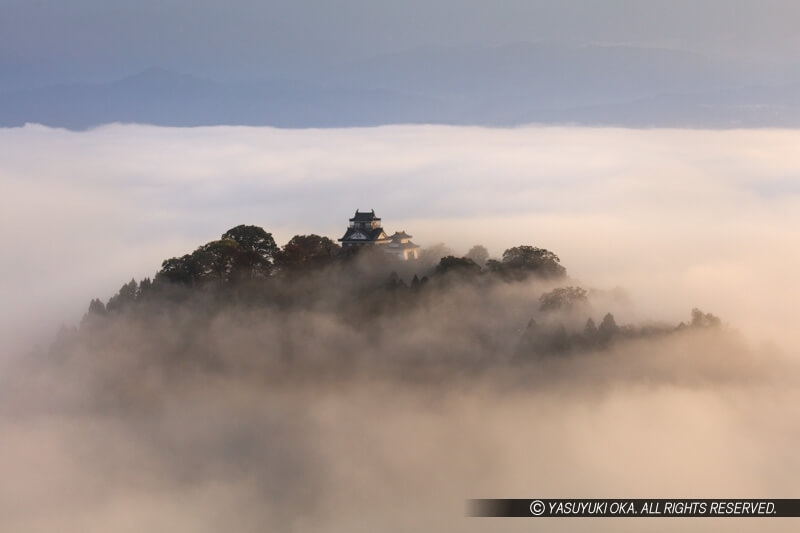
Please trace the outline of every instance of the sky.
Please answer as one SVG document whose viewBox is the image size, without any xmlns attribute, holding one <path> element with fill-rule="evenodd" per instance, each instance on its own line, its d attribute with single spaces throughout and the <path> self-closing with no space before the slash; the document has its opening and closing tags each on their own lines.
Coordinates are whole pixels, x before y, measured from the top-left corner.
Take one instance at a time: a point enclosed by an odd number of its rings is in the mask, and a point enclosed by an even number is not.
<svg viewBox="0 0 800 533">
<path fill-rule="evenodd" d="M 427 46 L 480 47 L 511 43 L 553 40 L 581 44 L 605 43 L 678 48 L 711 55 L 764 62 L 795 62 L 800 50 L 800 41 L 796 29 L 800 20 L 800 5 L 791 0 L 765 0 L 757 3 L 745 0 L 656 0 L 644 2 L 629 0 L 565 0 L 557 2 L 538 0 L 504 0 L 489 3 L 476 0 L 389 0 L 378 2 L 363 0 L 324 1 L 320 0 L 236 0 L 228 3 L 205 0 L 143 0 L 136 2 L 113 0 L 1 0 L 0 5 L 0 64 L 6 87 L 64 80 L 109 80 L 153 66 L 217 78 L 260 78 L 302 76 L 314 71 L 376 55 Z"/>
</svg>

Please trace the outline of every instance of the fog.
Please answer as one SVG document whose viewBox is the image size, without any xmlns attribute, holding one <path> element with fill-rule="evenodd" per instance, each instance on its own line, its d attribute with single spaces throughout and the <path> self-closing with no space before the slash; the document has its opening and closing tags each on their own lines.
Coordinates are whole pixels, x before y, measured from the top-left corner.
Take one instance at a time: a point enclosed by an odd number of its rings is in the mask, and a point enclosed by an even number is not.
<svg viewBox="0 0 800 533">
<path fill-rule="evenodd" d="M 524 531 L 660 531 L 675 527 L 693 531 L 749 531 L 753 520 L 507 520 L 465 518 L 465 497 L 799 497 L 796 331 L 800 160 L 797 131 L 709 131 L 546 128 L 493 129 L 413 126 L 321 131 L 235 128 L 170 129 L 116 125 L 78 134 L 32 126 L 0 132 L 0 220 L 7 251 L 2 257 L 3 372 L 0 382 L 0 471 L 0 529 L 7 531 L 179 531 Z M 299 232 L 339 237 L 355 208 L 375 209 L 388 231 L 405 230 L 422 246 L 444 242 L 459 253 L 483 243 L 495 258 L 512 245 L 531 244 L 557 252 L 570 277 L 565 280 L 447 286 L 406 309 L 355 321 L 341 310 L 348 294 L 323 287 L 289 310 L 229 307 L 207 318 L 199 301 L 143 319 L 125 314 L 100 326 L 86 326 L 70 350 L 47 352 L 58 324 L 77 325 L 91 297 L 106 300 L 126 281 L 153 275 L 166 257 L 183 255 L 240 223 L 263 225 L 280 245 Z M 687 321 L 694 306 L 718 315 L 727 325 L 628 339 L 589 353 L 515 361 L 512 353 L 530 318 L 561 321 L 573 329 L 612 310 L 620 325 Z M 539 295 L 566 283 L 590 288 L 590 308 L 555 318 L 539 310 Z M 791 524 L 782 518 L 757 522 L 764 531 L 785 531 Z"/>
<path fill-rule="evenodd" d="M 354 209 L 375 209 L 389 231 L 405 229 L 420 246 L 444 242 L 461 254 L 479 242 L 495 257 L 510 246 L 526 243 L 556 251 L 572 277 L 587 286 L 605 289 L 623 287 L 644 318 L 680 321 L 694 305 L 716 313 L 749 333 L 758 332 L 777 342 L 794 331 L 793 312 L 800 293 L 796 278 L 800 260 L 796 247 L 800 215 L 798 132 L 787 130 L 696 131 L 553 128 L 490 129 L 429 126 L 401 126 L 366 129 L 288 131 L 265 128 L 214 128 L 174 129 L 114 125 L 78 134 L 32 126 L 0 131 L 1 225 L 8 253 L 3 254 L 0 319 L 4 339 L 39 339 L 42 331 L 77 322 L 91 297 L 108 298 L 123 282 L 153 275 L 165 258 L 186 253 L 240 223 L 261 225 L 282 245 L 294 234 L 313 233 L 340 238 Z"/>
</svg>

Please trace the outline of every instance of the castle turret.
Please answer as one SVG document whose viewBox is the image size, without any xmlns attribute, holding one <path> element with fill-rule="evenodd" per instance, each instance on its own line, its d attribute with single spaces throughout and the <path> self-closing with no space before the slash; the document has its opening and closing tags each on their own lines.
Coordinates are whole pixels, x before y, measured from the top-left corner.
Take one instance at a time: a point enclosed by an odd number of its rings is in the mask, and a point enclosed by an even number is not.
<svg viewBox="0 0 800 533">
<path fill-rule="evenodd" d="M 393 234 L 390 238 L 390 242 L 385 246 L 385 251 L 394 255 L 399 259 L 406 260 L 417 259 L 419 246 L 409 240 L 413 237 L 404 231 L 400 231 Z"/>
</svg>

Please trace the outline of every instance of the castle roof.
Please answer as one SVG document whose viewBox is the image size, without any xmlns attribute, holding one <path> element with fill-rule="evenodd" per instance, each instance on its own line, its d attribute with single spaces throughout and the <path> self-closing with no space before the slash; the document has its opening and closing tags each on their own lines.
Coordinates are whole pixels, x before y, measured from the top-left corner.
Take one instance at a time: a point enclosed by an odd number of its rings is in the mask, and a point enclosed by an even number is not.
<svg viewBox="0 0 800 533">
<path fill-rule="evenodd" d="M 354 217 L 349 220 L 352 222 L 367 222 L 381 219 L 375 215 L 374 209 L 369 212 L 361 212 L 356 210 Z"/>
<path fill-rule="evenodd" d="M 338 239 L 340 241 L 345 241 L 352 240 L 361 242 L 378 241 L 384 232 L 382 228 L 379 227 L 375 228 L 348 228 L 346 232 L 342 238 Z M 362 239 L 353 239 L 352 236 L 357 233 L 359 233 L 367 237 Z"/>
<path fill-rule="evenodd" d="M 401 232 L 396 232 L 390 237 L 391 241 L 388 245 L 388 247 L 395 250 L 398 249 L 402 249 L 402 250 L 419 248 L 419 246 L 410 241 L 411 235 L 409 235 L 404 231 L 399 231 Z"/>
</svg>

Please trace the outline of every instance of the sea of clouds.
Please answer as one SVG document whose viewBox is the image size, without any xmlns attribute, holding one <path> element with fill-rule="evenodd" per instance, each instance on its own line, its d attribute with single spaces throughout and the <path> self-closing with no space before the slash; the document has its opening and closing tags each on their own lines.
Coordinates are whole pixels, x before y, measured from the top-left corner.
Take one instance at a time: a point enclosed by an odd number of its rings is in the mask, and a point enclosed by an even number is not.
<svg viewBox="0 0 800 533">
<path fill-rule="evenodd" d="M 594 288 L 624 287 L 645 317 L 670 320 L 682 318 L 693 305 L 717 313 L 730 322 L 778 342 L 791 331 L 800 295 L 798 237 L 800 222 L 800 132 L 789 130 L 643 130 L 540 127 L 497 129 L 433 126 L 392 126 L 365 129 L 309 130 L 233 127 L 179 129 L 118 124 L 80 133 L 33 126 L 0 130 L 0 225 L 6 250 L 2 258 L 0 323 L 5 341 L 41 339 L 42 328 L 76 323 L 91 297 L 108 298 L 125 280 L 153 275 L 164 258 L 184 254 L 240 223 L 260 225 L 272 232 L 280 245 L 299 232 L 340 237 L 355 209 L 375 209 L 389 231 L 404 229 L 422 246 L 443 242 L 462 254 L 473 244 L 484 244 L 495 257 L 512 245 L 531 244 L 555 251 L 573 277 Z"/>
<path fill-rule="evenodd" d="M 3 234 L 0 322 L 4 349 L 0 398 L 0 529 L 7 531 L 389 531 L 574 531 L 753 530 L 752 520 L 498 521 L 464 518 L 465 497 L 799 497 L 797 332 L 800 202 L 800 132 L 775 130 L 643 130 L 536 127 L 505 129 L 411 126 L 334 130 L 287 130 L 233 127 L 181 129 L 115 125 L 78 133 L 33 126 L 0 131 L 0 222 Z M 47 346 L 59 324 L 77 324 L 91 297 L 109 298 L 126 280 L 154 274 L 163 258 L 184 254 L 240 223 L 263 225 L 281 245 L 298 232 L 339 237 L 354 209 L 375 209 L 389 231 L 405 229 L 421 246 L 443 242 L 462 254 L 473 244 L 484 244 L 495 257 L 512 245 L 531 244 L 557 252 L 575 284 L 616 294 L 615 315 L 619 323 L 686 320 L 692 306 L 717 314 L 730 329 L 622 344 L 605 355 L 452 376 L 324 375 L 264 382 L 256 372 L 172 375 L 130 363 L 140 350 L 124 323 L 107 333 L 119 353 L 87 353 L 73 365 L 10 359 L 35 343 Z M 377 339 L 388 347 L 401 335 L 406 347 L 422 340 L 461 347 L 456 313 L 465 315 L 463 328 L 528 320 L 510 306 L 524 307 L 525 285 L 493 291 L 486 320 L 468 298 L 432 302 L 424 315 L 409 315 L 400 331 L 384 328 Z M 280 325 L 234 314 L 222 316 L 205 335 L 224 352 L 244 358 Z M 311 321 L 286 319 L 289 334 L 314 351 L 316 339 L 345 339 L 336 322 Z M 772 519 L 757 525 L 763 531 L 786 531 L 790 522 Z"/>
</svg>

